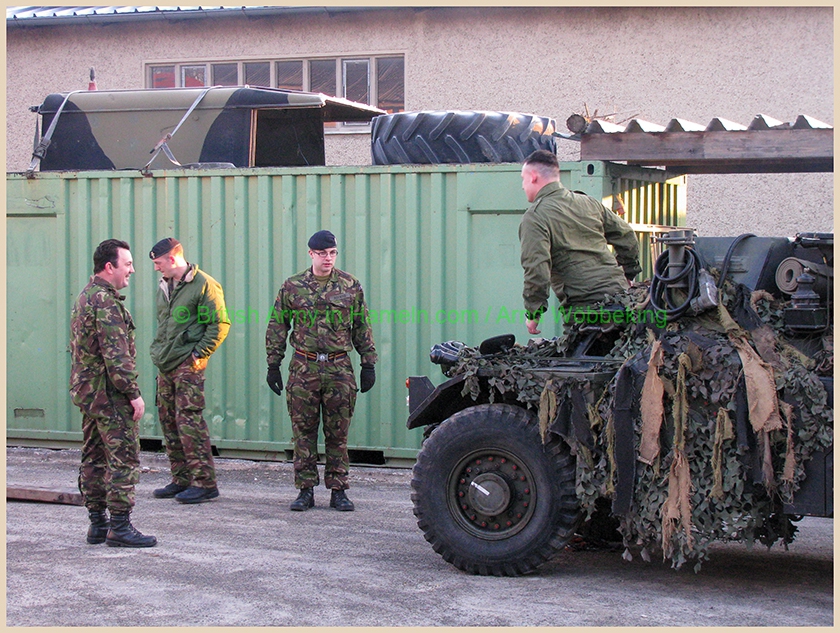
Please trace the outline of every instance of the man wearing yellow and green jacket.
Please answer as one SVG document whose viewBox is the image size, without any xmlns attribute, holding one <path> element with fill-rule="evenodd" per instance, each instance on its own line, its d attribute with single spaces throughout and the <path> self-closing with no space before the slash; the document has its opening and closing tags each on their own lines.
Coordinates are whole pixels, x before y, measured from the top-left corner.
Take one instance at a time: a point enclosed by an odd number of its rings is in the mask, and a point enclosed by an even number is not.
<svg viewBox="0 0 840 633">
<path fill-rule="evenodd" d="M 182 245 L 173 238 L 166 238 L 157 243 L 149 253 L 155 268 L 162 276 L 156 296 L 157 332 L 150 349 L 152 361 L 158 368 L 156 403 L 171 469 L 172 481 L 166 486 L 153 491 L 156 498 L 174 498 L 181 503 L 196 503 L 208 501 L 219 496 L 208 428 L 203 416 L 205 371 L 208 359 L 227 336 L 230 325 L 221 285 L 197 266 L 186 262 Z"/>
<path fill-rule="evenodd" d="M 520 223 L 521 262 L 524 272 L 523 300 L 527 316 L 527 328 L 530 334 L 539 334 L 539 319 L 548 307 L 549 287 L 553 288 L 562 308 L 592 305 L 628 287 L 630 281 L 641 271 L 638 242 L 630 225 L 595 199 L 583 194 L 570 191 L 560 184 L 559 164 L 555 155 L 547 150 L 537 150 L 526 159 L 521 171 L 522 187 L 531 206 L 527 209 Z M 615 253 L 610 252 L 609 245 L 613 246 Z"/>
</svg>

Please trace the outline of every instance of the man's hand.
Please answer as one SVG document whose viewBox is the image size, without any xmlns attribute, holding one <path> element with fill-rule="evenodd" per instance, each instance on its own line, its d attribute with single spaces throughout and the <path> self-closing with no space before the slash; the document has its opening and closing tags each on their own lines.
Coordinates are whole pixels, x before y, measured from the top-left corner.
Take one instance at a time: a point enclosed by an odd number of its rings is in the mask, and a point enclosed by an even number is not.
<svg viewBox="0 0 840 633">
<path fill-rule="evenodd" d="M 532 320 L 528 319 L 526 322 L 527 329 L 530 334 L 535 335 L 542 333 L 538 328 L 539 322 L 538 320 Z"/>
<path fill-rule="evenodd" d="M 374 386 L 375 380 L 375 369 L 373 364 L 366 363 L 361 365 L 360 380 L 360 390 L 362 394 L 368 391 Z"/>
<path fill-rule="evenodd" d="M 267 382 L 272 391 L 278 396 L 282 395 L 283 385 L 282 375 L 278 365 L 272 365 L 268 367 L 267 378 Z"/>
<path fill-rule="evenodd" d="M 203 371 L 207 367 L 208 358 L 201 358 L 197 356 L 196 352 L 192 352 L 191 357 L 191 366 L 194 371 Z"/>
<path fill-rule="evenodd" d="M 130 401 L 130 403 L 133 409 L 133 413 L 132 417 L 133 421 L 137 421 L 144 415 L 145 409 L 145 404 L 142 396 L 138 396 L 137 398 Z"/>
</svg>

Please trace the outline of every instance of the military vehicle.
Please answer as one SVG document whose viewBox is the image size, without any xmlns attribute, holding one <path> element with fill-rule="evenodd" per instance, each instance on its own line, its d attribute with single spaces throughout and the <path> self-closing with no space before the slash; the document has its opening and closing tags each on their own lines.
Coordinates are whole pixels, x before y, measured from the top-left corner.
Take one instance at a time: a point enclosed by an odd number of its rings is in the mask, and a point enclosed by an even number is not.
<svg viewBox="0 0 840 633">
<path fill-rule="evenodd" d="M 133 90 L 83 90 L 48 95 L 40 105 L 30 108 L 42 117 L 43 136 L 36 130 L 37 141 L 29 171 L 98 170 L 149 170 L 174 166 L 188 168 L 307 166 L 325 165 L 324 124 L 338 122 L 366 123 L 385 112 L 375 107 L 317 93 L 248 86 L 214 86 L 210 87 Z"/>
<path fill-rule="evenodd" d="M 473 347 L 453 340 L 433 346 L 430 356 L 448 379 L 437 387 L 425 376 L 409 377 L 409 429 L 424 428 L 424 440 L 412 473 L 412 501 L 420 529 L 437 553 L 460 570 L 483 575 L 517 575 L 533 571 L 582 535 L 603 534 L 604 527 L 620 532 L 628 559 L 637 551 L 646 561 L 657 550 L 676 567 L 693 560 L 697 571 L 712 540 L 790 544 L 800 515 L 832 516 L 833 338 L 833 234 L 802 233 L 791 239 L 743 235 L 736 238 L 703 238 L 683 229 L 666 233 L 651 282 L 634 285 L 627 296 L 581 313 L 559 311 L 565 323 L 561 338 L 516 344 L 514 335 L 500 335 Z"/>
</svg>

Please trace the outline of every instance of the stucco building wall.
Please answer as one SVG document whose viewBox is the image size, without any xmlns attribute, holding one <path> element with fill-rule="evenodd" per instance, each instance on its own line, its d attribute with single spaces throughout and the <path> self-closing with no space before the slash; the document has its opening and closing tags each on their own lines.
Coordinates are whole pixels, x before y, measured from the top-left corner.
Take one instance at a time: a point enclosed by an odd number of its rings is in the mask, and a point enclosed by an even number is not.
<svg viewBox="0 0 840 633">
<path fill-rule="evenodd" d="M 22 171 L 29 163 L 36 116 L 27 110 L 50 93 L 86 88 L 89 66 L 95 66 L 99 89 L 134 89 L 144 87 L 144 65 L 149 62 L 222 60 L 286 56 L 334 56 L 404 53 L 406 110 L 493 110 L 531 112 L 556 118 L 560 132 L 568 115 L 585 111 L 614 115 L 615 122 L 634 117 L 665 125 L 674 116 L 705 125 L 718 116 L 746 125 L 759 113 L 787 122 L 802 113 L 833 125 L 833 7 L 505 8 L 462 8 L 382 9 L 349 13 L 313 13 L 257 18 L 234 17 L 144 22 L 128 20 L 107 24 L 7 29 L 7 171 Z M 799 230 L 833 231 L 833 174 L 776 174 L 772 175 L 689 175 L 688 222 L 704 235 L 730 235 L 748 231 L 763 235 L 792 235 Z M 330 135 L 327 140 L 327 164 L 370 164 L 369 135 Z M 573 141 L 557 140 L 560 160 L 577 160 L 580 148 Z"/>
</svg>

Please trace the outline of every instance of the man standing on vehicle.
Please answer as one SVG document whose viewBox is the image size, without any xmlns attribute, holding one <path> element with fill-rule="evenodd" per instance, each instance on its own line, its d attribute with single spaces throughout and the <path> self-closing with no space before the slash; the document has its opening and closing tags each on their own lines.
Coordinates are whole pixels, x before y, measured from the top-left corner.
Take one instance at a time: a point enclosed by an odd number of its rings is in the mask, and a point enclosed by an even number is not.
<svg viewBox="0 0 840 633">
<path fill-rule="evenodd" d="M 172 483 L 153 492 L 156 498 L 174 498 L 181 503 L 199 503 L 219 497 L 208 427 L 203 416 L 205 371 L 209 358 L 226 338 L 230 325 L 221 285 L 213 278 L 185 260 L 183 246 L 173 238 L 164 238 L 153 247 L 149 255 L 156 271 L 163 274 L 156 294 L 157 332 L 150 349 L 152 360 L 159 370 L 157 381 L 157 407 L 171 469 Z"/>
<path fill-rule="evenodd" d="M 139 480 L 139 422 L 146 408 L 139 389 L 135 358 L 134 323 L 123 303 L 125 297 L 117 292 L 128 286 L 129 277 L 134 271 L 129 245 L 122 240 L 108 239 L 99 244 L 93 255 L 94 275 L 79 295 L 72 310 L 70 346 L 71 358 L 70 391 L 72 401 L 82 412 L 83 442 L 78 484 L 91 520 L 86 540 L 90 545 L 106 542 L 108 546 L 137 548 L 155 546 L 156 537 L 143 535 L 130 524 L 129 516 L 135 504 L 135 487 Z"/>
<path fill-rule="evenodd" d="M 326 456 L 324 483 L 331 492 L 330 506 L 340 511 L 353 511 L 355 506 L 347 497 L 349 463 L 347 437 L 356 399 L 356 382 L 349 353 L 354 347 L 361 357 L 360 390 L 363 394 L 374 386 L 377 356 L 362 286 L 353 276 L 334 267 L 338 251 L 335 237 L 330 231 L 322 230 L 315 233 L 308 242 L 312 267 L 287 279 L 281 287 L 271 313 L 266 333 L 267 383 L 277 395 L 282 395 L 283 385 L 280 365 L 285 355 L 287 334 L 294 351 L 290 362 L 286 398 L 293 429 L 295 485 L 301 492 L 289 508 L 294 511 L 304 511 L 314 506 L 314 488 L 319 482 L 317 467 L 317 442 L 319 422 L 322 414 Z"/>
<path fill-rule="evenodd" d="M 549 286 L 553 289 L 562 307 L 589 306 L 627 288 L 631 280 L 641 271 L 638 242 L 630 225 L 595 199 L 583 194 L 570 191 L 560 184 L 560 170 L 556 155 L 546 150 L 537 150 L 527 157 L 521 171 L 522 187 L 530 204 L 520 223 L 521 263 L 524 270 L 523 299 L 527 317 L 527 329 L 530 334 L 539 334 L 539 319 L 548 307 Z M 608 245 L 613 245 L 616 254 L 610 252 Z"/>
</svg>

